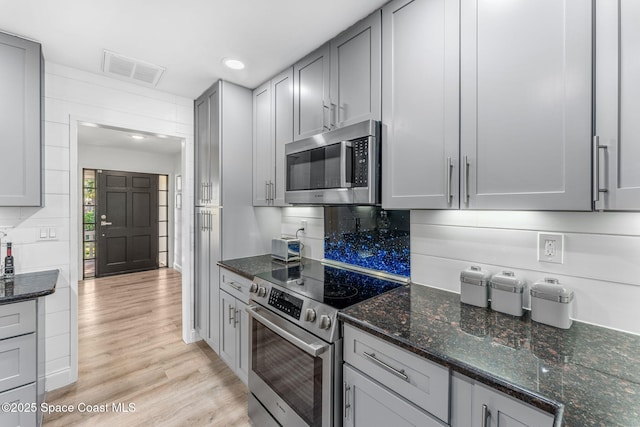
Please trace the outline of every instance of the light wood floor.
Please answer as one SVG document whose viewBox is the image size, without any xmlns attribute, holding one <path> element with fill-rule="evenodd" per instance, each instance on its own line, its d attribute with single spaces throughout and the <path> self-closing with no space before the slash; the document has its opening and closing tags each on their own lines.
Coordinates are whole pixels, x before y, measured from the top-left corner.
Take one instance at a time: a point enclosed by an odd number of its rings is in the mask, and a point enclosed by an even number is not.
<svg viewBox="0 0 640 427">
<path fill-rule="evenodd" d="M 161 269 L 155 271 L 129 274 L 80 282 L 78 289 L 79 363 L 79 377 L 78 382 L 47 394 L 47 405 L 74 405 L 76 411 L 72 413 L 56 412 L 45 416 L 45 427 L 78 425 L 93 426 L 249 426 L 246 404 L 247 388 L 204 342 L 186 345 L 181 338 L 181 274 L 171 269 Z M 79 403 L 90 405 L 106 405 L 108 413 L 78 412 Z M 112 403 L 134 404 L 136 411 L 127 413 L 113 411 Z"/>
</svg>

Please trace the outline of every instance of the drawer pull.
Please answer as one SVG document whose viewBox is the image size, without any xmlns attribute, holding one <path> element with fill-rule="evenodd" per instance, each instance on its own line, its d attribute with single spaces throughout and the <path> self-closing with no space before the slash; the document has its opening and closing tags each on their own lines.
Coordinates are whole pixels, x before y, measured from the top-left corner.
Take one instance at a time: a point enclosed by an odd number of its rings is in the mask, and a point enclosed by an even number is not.
<svg viewBox="0 0 640 427">
<path fill-rule="evenodd" d="M 242 286 L 233 281 L 225 281 L 225 283 L 226 283 L 238 291 L 242 292 Z"/>
<path fill-rule="evenodd" d="M 364 355 L 372 361 L 397 376 L 408 382 L 409 382 L 409 378 L 406 374 L 404 370 L 399 370 L 376 358 L 375 353 L 371 353 L 363 352 Z"/>
</svg>

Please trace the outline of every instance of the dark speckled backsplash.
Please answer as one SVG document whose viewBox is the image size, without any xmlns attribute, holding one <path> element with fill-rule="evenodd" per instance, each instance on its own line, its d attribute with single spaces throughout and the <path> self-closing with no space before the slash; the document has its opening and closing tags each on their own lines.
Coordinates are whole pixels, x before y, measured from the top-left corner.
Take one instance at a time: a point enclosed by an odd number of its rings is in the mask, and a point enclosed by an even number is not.
<svg viewBox="0 0 640 427">
<path fill-rule="evenodd" d="M 364 206 L 329 206 L 324 208 L 325 233 L 324 242 L 324 258 L 402 276 L 410 277 L 410 211 L 402 211 L 398 210 L 386 211 L 378 207 Z"/>
</svg>

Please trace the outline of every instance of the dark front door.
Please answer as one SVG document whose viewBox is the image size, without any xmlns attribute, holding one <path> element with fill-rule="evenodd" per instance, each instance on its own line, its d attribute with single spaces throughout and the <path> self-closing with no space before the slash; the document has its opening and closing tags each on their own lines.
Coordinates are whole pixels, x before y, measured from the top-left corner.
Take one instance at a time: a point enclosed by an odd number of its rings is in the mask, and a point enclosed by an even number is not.
<svg viewBox="0 0 640 427">
<path fill-rule="evenodd" d="M 158 175 L 116 171 L 98 170 L 97 191 L 97 212 L 96 217 L 97 237 L 97 277 L 158 268 Z"/>
</svg>

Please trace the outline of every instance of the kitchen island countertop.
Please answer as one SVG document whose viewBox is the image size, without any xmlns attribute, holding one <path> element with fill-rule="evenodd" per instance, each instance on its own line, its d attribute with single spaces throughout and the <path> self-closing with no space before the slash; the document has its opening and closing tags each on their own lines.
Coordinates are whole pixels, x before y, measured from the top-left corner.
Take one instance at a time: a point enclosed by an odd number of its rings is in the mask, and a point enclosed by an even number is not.
<svg viewBox="0 0 640 427">
<path fill-rule="evenodd" d="M 18 302 L 32 299 L 48 295 L 54 293 L 59 272 L 58 270 L 49 270 L 47 271 L 18 274 L 11 280 L 0 279 L 0 305 Z"/>
<path fill-rule="evenodd" d="M 634 335 L 574 321 L 571 329 L 563 330 L 533 322 L 528 311 L 522 319 L 482 308 L 462 304 L 458 294 L 412 283 L 411 287 L 402 287 L 351 307 L 339 314 L 340 319 L 404 349 L 441 364 L 552 414 L 562 418 L 562 425 L 568 427 L 605 426 L 640 426 L 640 336 Z"/>
</svg>

